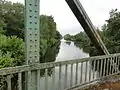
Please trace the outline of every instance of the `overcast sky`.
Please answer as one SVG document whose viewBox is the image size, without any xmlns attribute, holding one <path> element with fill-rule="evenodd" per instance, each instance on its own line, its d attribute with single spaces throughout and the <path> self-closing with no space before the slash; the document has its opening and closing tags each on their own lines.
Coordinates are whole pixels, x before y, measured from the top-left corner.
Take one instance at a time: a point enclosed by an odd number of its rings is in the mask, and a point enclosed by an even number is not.
<svg viewBox="0 0 120 90">
<path fill-rule="evenodd" d="M 60 32 L 60 33 L 64 35 L 65 34 L 69 33 L 71 34 L 75 34 L 81 31 L 82 30 L 80 25 L 75 17 L 66 3 L 65 0 L 40 0 L 40 14 L 51 15 L 54 17 L 55 21 L 57 24 L 57 28 Z M 111 9 L 115 9 L 117 8 L 120 12 L 120 0 L 80 0 L 80 1 L 85 9 L 90 18 L 95 26 L 100 28 L 105 22 L 109 17 L 109 12 Z M 19 2 L 24 3 L 24 0 L 7 0 L 10 1 L 15 2 Z"/>
</svg>

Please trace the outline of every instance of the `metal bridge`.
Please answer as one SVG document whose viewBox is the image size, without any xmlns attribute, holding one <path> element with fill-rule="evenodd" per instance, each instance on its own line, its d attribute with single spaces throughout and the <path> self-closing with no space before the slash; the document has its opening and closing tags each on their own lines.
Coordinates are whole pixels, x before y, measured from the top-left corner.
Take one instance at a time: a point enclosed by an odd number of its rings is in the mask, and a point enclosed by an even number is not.
<svg viewBox="0 0 120 90">
<path fill-rule="evenodd" d="M 44 90 L 80 90 L 84 90 L 83 87 L 100 81 L 103 79 L 109 78 L 110 76 L 119 74 L 120 73 L 119 69 L 120 65 L 120 54 L 109 54 L 99 35 L 98 34 L 95 29 L 87 14 L 86 13 L 79 0 L 66 0 L 66 1 L 76 17 L 93 43 L 95 44 L 96 48 L 100 51 L 103 56 L 99 56 L 81 59 L 75 60 L 63 61 L 59 62 L 39 63 L 39 4 L 40 0 L 25 0 L 25 34 L 26 60 L 26 65 L 22 66 L 13 67 L 0 69 L 0 78 L 3 78 L 3 83 L 0 84 L 0 90 L 43 90 L 41 87 L 44 87 Z M 43 78 L 41 77 L 41 73 L 43 74 L 44 72 Z M 13 77 L 17 77 L 14 81 Z M 51 73 L 51 75 L 49 75 L 49 70 Z M 8 87 L 4 88 L 4 86 L 5 85 Z M 41 80 L 43 83 L 45 84 L 41 84 Z M 16 81 L 15 85 L 13 82 L 15 82 Z"/>
</svg>

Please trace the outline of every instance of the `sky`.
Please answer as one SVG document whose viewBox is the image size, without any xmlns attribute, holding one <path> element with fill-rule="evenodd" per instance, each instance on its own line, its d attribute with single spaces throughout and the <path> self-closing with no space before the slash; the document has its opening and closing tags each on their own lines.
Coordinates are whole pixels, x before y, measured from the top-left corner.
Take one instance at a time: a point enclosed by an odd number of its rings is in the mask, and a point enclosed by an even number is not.
<svg viewBox="0 0 120 90">
<path fill-rule="evenodd" d="M 53 16 L 55 21 L 57 24 L 57 30 L 60 31 L 61 34 L 64 35 L 70 33 L 68 34 L 73 34 L 73 35 L 81 31 L 83 31 L 82 27 L 81 26 L 78 22 L 76 18 L 65 1 L 66 0 L 40 0 L 40 14 L 48 15 L 52 15 Z M 117 8 L 120 12 L 120 0 L 80 0 L 80 1 L 82 4 L 87 13 L 95 27 L 101 28 L 101 27 L 109 17 L 109 12 L 111 9 L 115 9 Z M 19 2 L 24 3 L 24 0 L 8 0 L 6 1 Z"/>
</svg>

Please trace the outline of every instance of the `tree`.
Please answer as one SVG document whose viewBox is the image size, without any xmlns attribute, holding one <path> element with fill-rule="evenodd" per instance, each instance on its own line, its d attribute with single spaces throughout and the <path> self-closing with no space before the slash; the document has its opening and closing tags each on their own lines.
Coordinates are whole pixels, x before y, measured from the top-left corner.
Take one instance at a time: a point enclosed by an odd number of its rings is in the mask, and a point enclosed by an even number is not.
<svg viewBox="0 0 120 90">
<path fill-rule="evenodd" d="M 104 40 L 103 40 L 107 47 L 110 53 L 119 53 L 120 51 L 120 12 L 116 9 L 114 10 L 113 8 L 110 12 L 110 17 L 107 21 L 106 19 L 107 25 L 106 23 L 106 28 L 103 32 L 104 36 Z"/>
<path fill-rule="evenodd" d="M 64 37 L 65 40 L 71 41 L 71 35 L 70 34 L 66 34 Z"/>
<path fill-rule="evenodd" d="M 40 56 L 42 57 L 40 57 L 42 61 L 43 56 L 44 58 L 49 48 L 53 47 L 55 44 L 59 43 L 62 36 L 61 35 L 57 30 L 56 28 L 56 24 L 53 17 L 51 16 L 41 15 L 40 18 Z"/>
<path fill-rule="evenodd" d="M 23 15 L 25 15 L 23 13 L 24 9 L 23 11 L 24 7 L 23 4 L 18 3 L 14 3 L 6 1 L 5 0 L 3 4 L 3 1 L 0 0 L 0 8 L 1 6 L 0 10 L 1 8 L 0 13 L 0 23 L 2 19 L 2 23 L 3 21 L 5 25 L 3 25 L 3 30 L 5 31 L 5 35 L 9 36 L 16 35 L 17 37 L 24 38 L 24 33 L 23 35 L 24 31 L 24 24 L 23 19 L 24 19 Z"/>
<path fill-rule="evenodd" d="M 117 41 L 120 40 L 120 12 L 117 11 L 117 9 L 113 10 L 111 10 L 110 13 L 110 17 L 107 21 L 106 19 L 107 23 L 107 30 L 106 31 L 107 35 L 105 35 L 113 40 Z"/>
</svg>

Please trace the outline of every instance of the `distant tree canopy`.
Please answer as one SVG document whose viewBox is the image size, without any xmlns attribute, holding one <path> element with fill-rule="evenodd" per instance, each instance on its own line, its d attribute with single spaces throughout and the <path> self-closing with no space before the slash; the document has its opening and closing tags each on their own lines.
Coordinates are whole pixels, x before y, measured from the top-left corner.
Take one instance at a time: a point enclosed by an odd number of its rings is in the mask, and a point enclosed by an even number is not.
<svg viewBox="0 0 120 90">
<path fill-rule="evenodd" d="M 24 53 L 24 31 L 25 33 L 24 26 L 24 5 L 20 3 L 13 3 L 8 1 L 2 2 L 2 0 L 0 0 L 0 43 L 0 64 L 1 66 L 0 67 L 4 67 L 11 66 L 21 65 L 25 64 Z M 53 17 L 51 16 L 41 15 L 39 19 L 40 19 L 40 58 L 42 61 L 43 63 L 42 57 L 44 57 L 47 52 L 49 48 L 53 47 L 56 43 L 60 42 L 61 37 L 62 37 L 60 33 L 57 30 L 56 26 L 56 22 L 55 22 Z"/>
<path fill-rule="evenodd" d="M 107 24 L 104 24 L 102 27 L 102 31 L 98 30 L 100 29 L 97 30 L 99 34 L 107 48 L 110 53 L 120 53 L 120 13 L 116 8 L 115 10 L 111 10 L 109 14 L 110 14 L 110 16 L 108 20 L 106 20 Z M 93 46 L 91 41 L 90 41 L 88 37 L 85 33 L 86 32 L 81 32 L 73 36 L 71 35 L 69 35 L 69 40 L 72 40 L 76 43 L 80 43 L 76 45 L 81 47 L 81 44 L 85 45 L 83 46 L 92 47 L 90 48 L 88 49 L 91 50 L 93 54 L 93 50 L 94 52 L 95 50 L 94 55 L 98 55 L 98 54 L 95 48 L 92 48 L 95 46 Z M 65 38 L 64 38 L 64 39 L 68 40 Z"/>
<path fill-rule="evenodd" d="M 76 42 L 84 43 L 85 46 L 89 46 L 90 45 L 90 41 L 86 33 L 85 32 L 81 32 L 75 35 L 66 34 L 64 37 L 65 40 L 68 40 Z"/>
<path fill-rule="evenodd" d="M 68 41 L 72 39 L 72 36 L 70 34 L 66 34 L 64 37 L 64 39 Z"/>
</svg>

